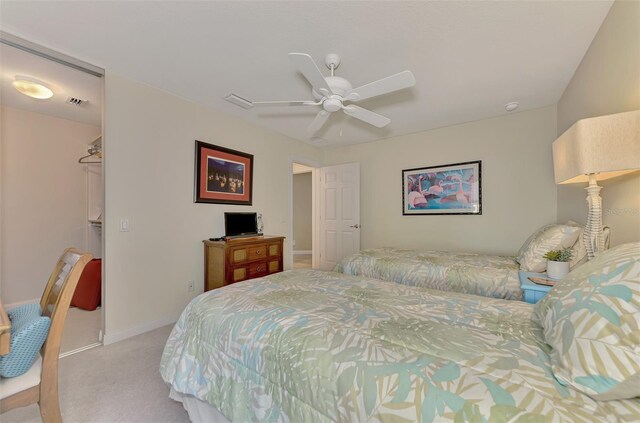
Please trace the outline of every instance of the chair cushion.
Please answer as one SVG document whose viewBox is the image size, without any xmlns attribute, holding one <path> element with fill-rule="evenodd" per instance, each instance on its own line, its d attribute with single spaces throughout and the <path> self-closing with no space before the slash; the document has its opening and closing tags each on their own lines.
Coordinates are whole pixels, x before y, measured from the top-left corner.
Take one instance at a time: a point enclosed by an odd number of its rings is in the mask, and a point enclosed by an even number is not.
<svg viewBox="0 0 640 423">
<path fill-rule="evenodd" d="M 101 259 L 92 259 L 84 268 L 75 291 L 70 305 L 82 309 L 92 311 L 96 309 L 101 303 Z"/>
<path fill-rule="evenodd" d="M 28 323 L 33 319 L 41 316 L 41 311 L 39 303 L 30 303 L 28 304 L 24 304 L 12 309 L 7 312 L 9 318 L 11 322 L 11 334 L 15 333 Z"/>
<path fill-rule="evenodd" d="M 589 395 L 596 400 L 610 400 L 632 398 L 640 395 L 640 242 L 618 245 L 598 255 L 590 261 L 572 271 L 564 278 L 535 306 L 533 319 L 542 325 L 545 340 L 552 348 L 550 355 L 552 370 L 557 380 Z"/>
<path fill-rule="evenodd" d="M 12 327 L 11 329 L 10 352 L 4 356 L 0 356 L 0 377 L 9 378 L 20 376 L 30 369 L 48 335 L 50 324 L 50 318 L 46 316 L 41 316 L 39 304 L 29 304 L 13 310 L 9 313 Z"/>
<path fill-rule="evenodd" d="M 19 377 L 9 378 L 0 378 L 0 399 L 6 398 L 14 394 L 36 386 L 40 383 L 42 364 L 42 358 L 39 353 L 36 360 L 28 371 Z"/>
</svg>

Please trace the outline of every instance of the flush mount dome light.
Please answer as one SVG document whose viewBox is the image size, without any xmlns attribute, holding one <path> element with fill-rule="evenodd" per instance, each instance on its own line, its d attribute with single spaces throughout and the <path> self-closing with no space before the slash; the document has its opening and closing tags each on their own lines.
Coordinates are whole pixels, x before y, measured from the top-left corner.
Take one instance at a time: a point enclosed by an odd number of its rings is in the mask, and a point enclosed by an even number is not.
<svg viewBox="0 0 640 423">
<path fill-rule="evenodd" d="M 33 78 L 25 76 L 21 76 L 17 75 L 12 83 L 14 87 L 18 91 L 23 94 L 33 98 L 40 99 L 47 99 L 53 97 L 53 91 L 43 82 Z"/>
<path fill-rule="evenodd" d="M 514 102 L 510 102 L 504 105 L 506 111 L 509 112 L 515 111 L 519 106 L 519 102 L 515 101 Z"/>
</svg>

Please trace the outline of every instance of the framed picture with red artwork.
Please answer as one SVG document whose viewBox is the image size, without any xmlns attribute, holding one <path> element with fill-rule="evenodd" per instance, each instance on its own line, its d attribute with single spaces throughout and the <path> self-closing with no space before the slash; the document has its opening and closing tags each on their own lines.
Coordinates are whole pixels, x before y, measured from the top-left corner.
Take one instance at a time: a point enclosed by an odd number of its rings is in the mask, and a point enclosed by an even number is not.
<svg viewBox="0 0 640 423">
<path fill-rule="evenodd" d="M 230 204 L 241 205 L 252 205 L 253 155 L 196 140 L 195 163 L 195 183 L 194 202 L 199 203 Z"/>
</svg>

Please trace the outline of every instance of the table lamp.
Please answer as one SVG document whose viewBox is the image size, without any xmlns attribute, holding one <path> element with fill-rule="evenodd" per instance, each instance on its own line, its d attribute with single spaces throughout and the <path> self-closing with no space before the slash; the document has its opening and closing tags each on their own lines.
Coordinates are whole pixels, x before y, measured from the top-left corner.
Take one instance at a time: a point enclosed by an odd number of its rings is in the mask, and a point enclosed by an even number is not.
<svg viewBox="0 0 640 423">
<path fill-rule="evenodd" d="M 588 183 L 587 192 L 587 201 L 589 209 L 584 235 L 585 245 L 589 260 L 604 249 L 604 237 L 602 225 L 602 199 L 599 194 L 601 187 L 597 185 L 597 181 L 613 178 L 640 169 L 640 110 L 584 119 L 578 121 L 552 143 L 555 181 L 557 184 Z"/>
</svg>

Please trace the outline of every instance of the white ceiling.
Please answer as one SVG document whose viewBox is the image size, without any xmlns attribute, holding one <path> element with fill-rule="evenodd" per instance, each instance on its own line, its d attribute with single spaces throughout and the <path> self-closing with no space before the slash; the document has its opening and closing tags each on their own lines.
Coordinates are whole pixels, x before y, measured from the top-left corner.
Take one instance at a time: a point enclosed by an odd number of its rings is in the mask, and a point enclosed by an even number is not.
<svg viewBox="0 0 640 423">
<path fill-rule="evenodd" d="M 101 111 L 102 83 L 100 78 L 6 45 L 0 43 L 0 104 L 80 122 L 97 126 L 101 126 Z M 14 89 L 12 85 L 16 75 L 31 77 L 46 83 L 55 94 L 52 98 L 44 100 L 30 98 Z M 88 102 L 78 106 L 65 103 L 68 97 L 79 98 Z"/>
<path fill-rule="evenodd" d="M 520 101 L 520 111 L 556 104 L 609 10 L 613 1 L 382 1 L 342 2 L 318 1 L 275 2 L 265 1 L 205 2 L 2 2 L 0 20 L 3 30 L 102 67 L 234 115 L 314 145 L 339 145 L 370 141 L 505 114 L 504 103 Z M 252 100 L 311 100 L 309 85 L 287 60 L 288 52 L 306 52 L 321 66 L 326 53 L 338 53 L 343 61 L 336 73 L 357 86 L 408 69 L 416 75 L 416 87 L 358 104 L 391 118 L 389 125 L 381 130 L 336 112 L 318 139 L 310 140 L 305 130 L 319 109 L 299 107 L 244 110 L 222 100 L 230 92 Z"/>
</svg>

